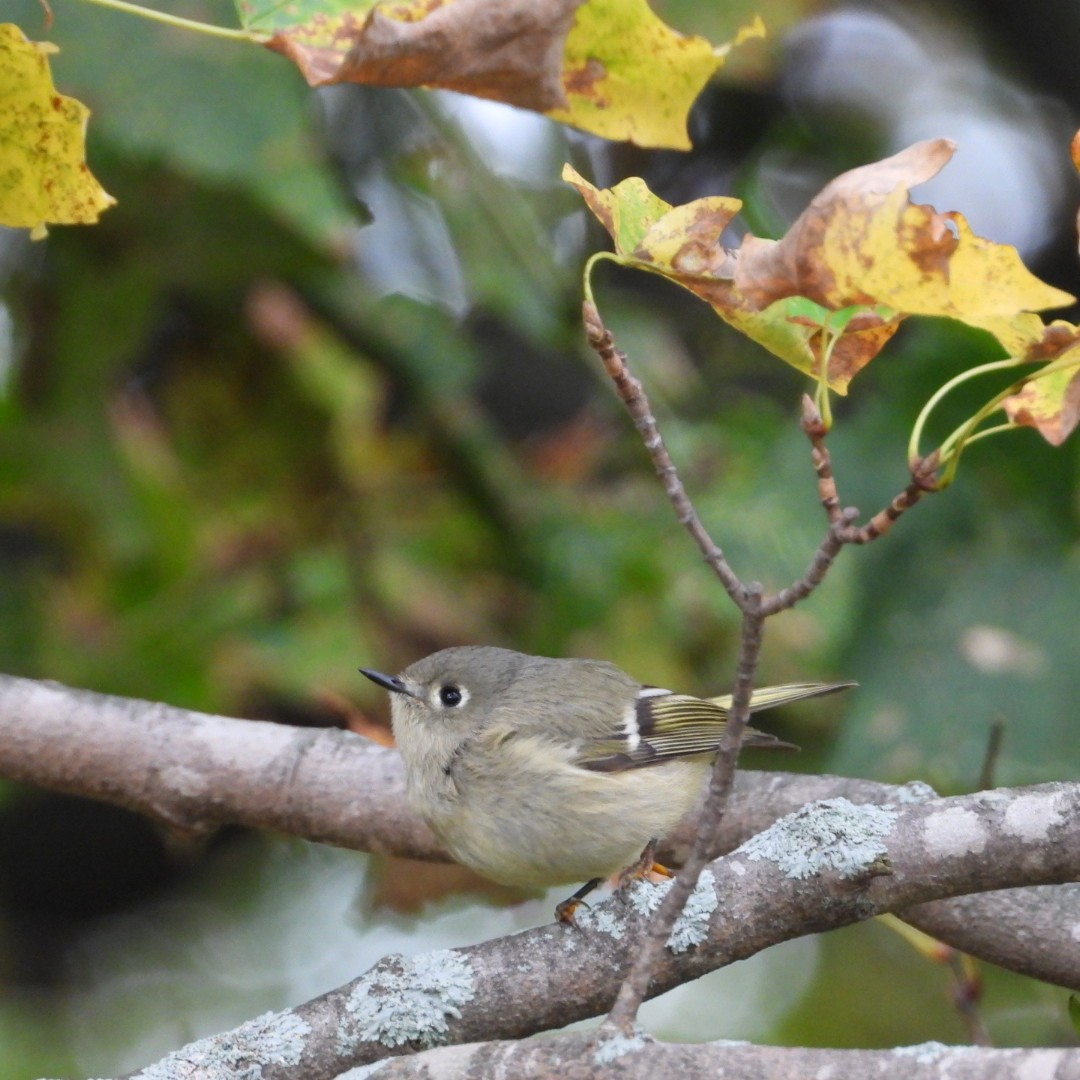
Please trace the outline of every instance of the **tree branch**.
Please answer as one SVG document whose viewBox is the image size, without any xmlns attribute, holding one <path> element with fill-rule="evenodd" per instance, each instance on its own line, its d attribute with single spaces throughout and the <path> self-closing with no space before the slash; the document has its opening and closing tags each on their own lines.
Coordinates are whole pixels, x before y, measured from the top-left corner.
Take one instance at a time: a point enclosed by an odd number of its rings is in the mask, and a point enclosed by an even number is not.
<svg viewBox="0 0 1080 1080">
<path fill-rule="evenodd" d="M 446 858 L 429 829 L 407 805 L 400 757 L 350 733 L 331 729 L 304 729 L 265 722 L 230 719 L 153 703 L 67 688 L 59 684 L 0 675 L 0 775 L 62 792 L 93 798 L 135 810 L 180 831 L 203 832 L 223 824 L 250 825 L 351 848 L 423 859 Z"/>
<path fill-rule="evenodd" d="M 475 1043 L 451 1048 L 439 1048 L 384 1063 L 376 1073 L 378 1080 L 454 1080 L 483 1077 L 514 1077 L 520 1080 L 542 1080 L 587 1077 L 591 1080 L 651 1080 L 659 1076 L 675 1080 L 695 1080 L 707 1076 L 721 1076 L 726 1080 L 790 1080 L 794 1077 L 826 1077 L 830 1080 L 1012 1080 L 1028 1076 L 1046 1080 L 1080 1080 L 1080 1049 L 988 1049 L 931 1043 L 888 1050 L 844 1050 L 776 1047 L 726 1042 L 664 1044 L 640 1035 L 629 1038 L 575 1032 L 544 1041 Z"/>
<path fill-rule="evenodd" d="M 804 394 L 802 404 L 802 427 L 811 444 L 811 461 L 817 477 L 819 498 L 829 523 L 841 546 L 849 544 L 862 545 L 878 539 L 887 533 L 903 513 L 910 509 L 926 494 L 940 490 L 936 482 L 938 456 L 936 451 L 925 458 L 910 463 L 911 482 L 866 524 L 860 527 L 853 524 L 858 515 L 853 509 L 842 510 L 831 462 L 831 455 L 824 441 L 828 431 L 812 399 Z"/>
<path fill-rule="evenodd" d="M 650 996 L 791 938 L 847 925 L 882 913 L 972 892 L 1080 879 L 1080 784 L 1057 783 L 890 807 L 856 806 L 842 798 L 802 808 L 708 867 L 653 972 Z M 641 883 L 578 918 L 579 926 L 548 926 L 473 946 L 411 957 L 387 956 L 359 979 L 296 1008 L 252 1021 L 233 1032 L 192 1044 L 152 1067 L 155 1080 L 191 1076 L 237 1077 L 256 1060 L 263 1061 L 262 1080 L 326 1080 L 347 1068 L 433 1046 L 496 1039 L 515 1039 L 602 1013 L 612 1004 L 615 982 L 626 970 L 625 940 L 636 940 L 667 887 Z"/>
<path fill-rule="evenodd" d="M 898 913 L 906 922 L 961 951 L 1011 970 L 1080 992 L 1080 883 L 1071 883 L 1055 886 L 1037 886 L 961 897 L 919 905 Z"/>
</svg>

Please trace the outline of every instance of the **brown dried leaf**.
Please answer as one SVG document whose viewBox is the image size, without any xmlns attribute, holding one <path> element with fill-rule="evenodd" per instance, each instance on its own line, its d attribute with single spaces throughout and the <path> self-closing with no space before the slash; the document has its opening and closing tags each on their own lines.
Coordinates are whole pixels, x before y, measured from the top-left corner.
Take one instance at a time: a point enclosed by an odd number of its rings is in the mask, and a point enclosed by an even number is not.
<svg viewBox="0 0 1080 1080">
<path fill-rule="evenodd" d="M 277 30 L 266 44 L 294 61 L 312 86 L 348 81 L 388 87 L 426 86 L 444 88 L 540 111 L 566 107 L 562 78 L 562 60 L 566 37 L 582 0 L 467 0 L 427 0 L 423 3 L 384 3 L 368 11 L 319 14 Z"/>
<path fill-rule="evenodd" d="M 686 120 L 694 100 L 734 47 L 764 34 L 764 25 L 756 17 L 722 46 L 700 37 L 683 35 L 665 24 L 643 0 L 291 0 L 238 0 L 244 28 L 295 62 L 312 86 L 348 81 L 387 87 L 427 86 L 449 89 L 542 112 L 553 119 L 611 139 L 627 140 L 643 146 L 690 149 Z"/>
</svg>

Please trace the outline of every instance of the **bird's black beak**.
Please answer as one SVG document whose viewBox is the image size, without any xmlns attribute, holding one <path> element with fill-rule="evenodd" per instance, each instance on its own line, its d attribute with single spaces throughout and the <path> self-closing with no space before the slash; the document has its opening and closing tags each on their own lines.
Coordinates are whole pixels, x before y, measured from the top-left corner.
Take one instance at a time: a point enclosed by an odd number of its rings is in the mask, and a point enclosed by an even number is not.
<svg viewBox="0 0 1080 1080">
<path fill-rule="evenodd" d="M 368 669 L 360 668 L 358 670 L 373 682 L 392 693 L 401 693 L 411 696 L 409 689 L 399 677 L 395 676 L 389 676 L 380 672 Z"/>
</svg>

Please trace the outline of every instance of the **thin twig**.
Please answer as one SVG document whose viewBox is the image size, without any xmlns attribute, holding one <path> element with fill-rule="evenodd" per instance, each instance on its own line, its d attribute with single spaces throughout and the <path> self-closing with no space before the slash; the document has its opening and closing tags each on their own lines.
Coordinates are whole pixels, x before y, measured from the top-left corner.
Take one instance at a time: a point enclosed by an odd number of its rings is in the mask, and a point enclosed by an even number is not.
<svg viewBox="0 0 1080 1080">
<path fill-rule="evenodd" d="M 720 748 L 710 779 L 709 790 L 700 820 L 702 824 L 687 859 L 651 920 L 644 935 L 631 946 L 637 949 L 606 1022 L 627 1033 L 631 1032 L 639 1008 L 646 995 L 658 959 L 687 900 L 695 888 L 702 869 L 718 855 L 716 838 L 733 786 L 737 759 L 749 713 L 749 704 L 762 642 L 764 618 L 760 613 L 761 587 L 755 583 L 744 588 L 744 611 L 737 672 L 731 707 Z"/>
<path fill-rule="evenodd" d="M 927 486 L 923 480 L 916 478 L 891 501 L 889 505 L 874 515 L 866 525 L 857 528 L 853 526 L 844 531 L 842 538 L 845 544 L 864 544 L 880 538 L 888 532 L 903 513 L 912 507 L 927 493 L 936 489 Z"/>
<path fill-rule="evenodd" d="M 989 735 L 987 748 L 980 773 L 977 790 L 990 790 L 994 785 L 994 778 L 1004 736 L 1006 722 L 1005 717 L 999 714 L 992 722 Z"/>
<path fill-rule="evenodd" d="M 951 954 L 947 960 L 954 981 L 951 996 L 954 1004 L 967 1029 L 970 1042 L 975 1046 L 988 1047 L 993 1045 L 989 1030 L 981 1014 L 980 1005 L 983 989 L 983 983 L 981 973 L 977 964 L 972 958 L 955 950 L 950 950 Z"/>
<path fill-rule="evenodd" d="M 939 460 L 937 451 L 914 461 L 910 467 L 912 481 L 886 507 L 873 516 L 867 524 L 857 527 L 853 524 L 858 512 L 852 509 L 842 510 L 831 463 L 831 456 L 824 442 L 827 430 L 821 416 L 809 395 L 804 395 L 802 403 L 802 427 L 811 443 L 811 459 L 818 481 L 819 496 L 830 525 L 841 545 L 868 543 L 885 535 L 900 517 L 926 494 L 940 490 L 936 477 Z M 829 547 L 827 538 L 819 552 Z M 794 602 L 803 596 L 796 596 Z"/>
<path fill-rule="evenodd" d="M 583 305 L 583 320 L 588 342 L 599 357 L 642 438 L 658 476 L 679 520 L 695 540 L 705 559 L 717 575 L 731 599 L 743 611 L 743 584 L 728 563 L 722 551 L 707 532 L 686 492 L 662 437 L 641 383 L 628 369 L 625 355 L 616 348 L 611 334 L 604 325 L 594 304 L 586 300 Z"/>
<path fill-rule="evenodd" d="M 894 931 L 924 958 L 948 968 L 952 981 L 950 992 L 951 999 L 968 1032 L 969 1039 L 975 1046 L 992 1046 L 988 1029 L 981 1015 L 979 1006 L 982 995 L 982 976 L 978 965 L 972 957 L 916 927 L 891 912 L 878 916 L 878 922 Z"/>
<path fill-rule="evenodd" d="M 823 442 L 828 430 L 814 402 L 808 394 L 803 395 L 801 425 L 811 444 L 811 459 L 817 478 L 819 497 L 830 525 L 835 526 L 841 523 L 841 514 L 840 501 L 832 471 L 831 458 Z"/>
<path fill-rule="evenodd" d="M 716 836 L 731 791 L 739 749 L 749 713 L 749 703 L 763 635 L 762 587 L 743 584 L 703 525 L 683 485 L 663 439 L 641 383 L 628 369 L 625 355 L 617 349 L 594 304 L 587 300 L 583 305 L 583 319 L 588 342 L 598 355 L 642 438 L 658 476 L 681 524 L 687 529 L 743 616 L 739 658 L 732 704 L 701 819 L 702 827 L 687 859 L 653 918 L 643 939 L 635 944 L 638 949 L 609 1016 L 609 1022 L 627 1032 L 632 1028 L 640 1004 L 644 1000 L 657 959 L 698 880 L 701 869 L 716 856 Z"/>
<path fill-rule="evenodd" d="M 857 510 L 847 507 L 836 521 L 831 524 L 802 578 L 765 599 L 762 605 L 762 616 L 768 617 L 780 611 L 789 609 L 816 589 L 821 583 L 845 544 L 844 536 L 857 516 Z"/>
</svg>

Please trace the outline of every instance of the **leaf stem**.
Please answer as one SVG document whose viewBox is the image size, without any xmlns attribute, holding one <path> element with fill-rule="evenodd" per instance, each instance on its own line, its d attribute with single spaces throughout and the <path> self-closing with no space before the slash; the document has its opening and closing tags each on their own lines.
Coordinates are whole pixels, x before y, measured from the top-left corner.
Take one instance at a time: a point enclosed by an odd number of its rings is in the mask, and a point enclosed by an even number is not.
<svg viewBox="0 0 1080 1080">
<path fill-rule="evenodd" d="M 830 327 L 828 315 L 822 327 L 822 334 L 825 341 L 823 346 L 818 376 L 818 384 L 814 403 L 817 408 L 826 433 L 832 426 L 832 418 L 828 372 L 833 350 L 843 333 L 843 329 L 837 330 Z"/>
<path fill-rule="evenodd" d="M 966 370 L 943 384 L 927 401 L 916 420 L 909 440 L 908 453 L 909 464 L 921 458 L 919 451 L 922 434 L 931 412 L 942 399 L 955 388 L 966 381 L 979 375 L 1001 370 L 1007 370 L 1027 362 L 1013 357 L 988 363 Z"/>
<path fill-rule="evenodd" d="M 222 27 L 189 19 L 148 8 L 123 0 L 83 0 L 83 2 L 142 17 L 151 20 L 161 22 L 174 27 L 221 38 L 258 44 L 265 39 L 244 29 Z"/>
<path fill-rule="evenodd" d="M 586 301 L 595 307 L 591 283 L 591 276 L 594 265 L 599 262 L 604 260 L 616 262 L 621 265 L 625 265 L 625 260 L 614 252 L 598 251 L 589 257 L 585 264 L 583 271 L 583 293 Z"/>
<path fill-rule="evenodd" d="M 1025 385 L 1080 365 L 1080 357 L 1074 356 L 1071 350 L 1047 364 L 1036 372 L 1015 381 L 990 399 L 969 419 L 948 436 L 939 449 L 940 459 L 944 467 L 941 480 L 943 486 L 947 486 L 955 476 L 962 451 L 978 438 L 1019 426 L 1011 423 L 999 424 L 975 434 L 975 428 L 1000 407 L 1007 398 L 1020 391 Z M 1012 365 L 1005 361 L 997 362 L 1000 368 L 1027 362 L 1015 360 Z M 975 373 L 980 369 L 972 369 L 968 374 Z M 982 365 L 984 370 L 992 365 Z"/>
</svg>

